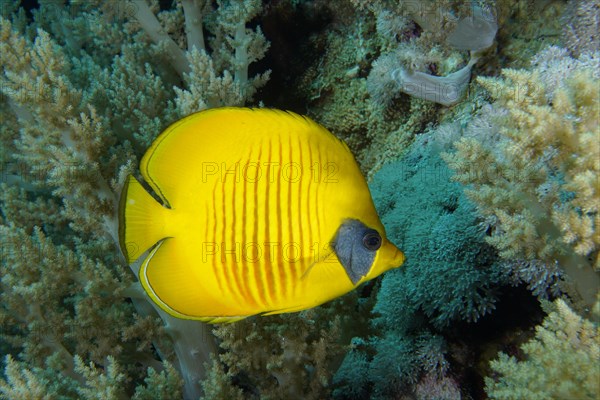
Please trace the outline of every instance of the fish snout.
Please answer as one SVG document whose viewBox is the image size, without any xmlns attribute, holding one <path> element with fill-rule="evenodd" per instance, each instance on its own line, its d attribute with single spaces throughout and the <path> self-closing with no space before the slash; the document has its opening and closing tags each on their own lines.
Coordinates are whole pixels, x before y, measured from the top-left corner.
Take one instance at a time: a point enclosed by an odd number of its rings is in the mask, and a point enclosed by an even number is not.
<svg viewBox="0 0 600 400">
<path fill-rule="evenodd" d="M 390 244 L 395 250 L 394 257 L 393 255 L 392 262 L 392 268 L 396 268 L 401 266 L 404 262 L 405 260 L 405 256 L 403 252 L 394 245 L 390 243 Z"/>
<path fill-rule="evenodd" d="M 405 260 L 405 256 L 403 252 L 399 248 L 386 238 L 384 244 L 380 250 L 383 253 L 379 255 L 385 265 L 384 267 L 386 270 L 398 268 L 403 264 Z"/>
<path fill-rule="evenodd" d="M 404 263 L 405 259 L 404 253 L 393 244 L 386 239 L 379 251 L 378 257 L 373 269 L 372 268 L 371 274 L 372 276 L 368 279 L 371 279 L 389 270 L 394 269 L 400 267 Z"/>
</svg>

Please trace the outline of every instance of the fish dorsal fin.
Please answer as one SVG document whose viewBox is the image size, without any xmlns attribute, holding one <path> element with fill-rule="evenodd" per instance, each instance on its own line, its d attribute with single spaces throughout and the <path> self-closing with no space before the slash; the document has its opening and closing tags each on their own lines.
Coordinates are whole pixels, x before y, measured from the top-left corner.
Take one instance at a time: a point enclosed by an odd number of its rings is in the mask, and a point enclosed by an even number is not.
<svg viewBox="0 0 600 400">
<path fill-rule="evenodd" d="M 242 158 L 252 145 L 258 142 L 261 136 L 275 135 L 287 131 L 292 127 L 299 134 L 314 135 L 313 140 L 339 140 L 323 127 L 307 118 L 294 113 L 277 110 L 227 107 L 205 110 L 186 117 L 169 126 L 157 137 L 141 160 L 140 169 L 145 180 L 162 200 L 165 205 L 171 206 L 188 193 L 197 191 L 199 186 L 207 182 L 224 168 L 229 168 Z M 349 152 L 346 145 L 342 146 Z"/>
</svg>

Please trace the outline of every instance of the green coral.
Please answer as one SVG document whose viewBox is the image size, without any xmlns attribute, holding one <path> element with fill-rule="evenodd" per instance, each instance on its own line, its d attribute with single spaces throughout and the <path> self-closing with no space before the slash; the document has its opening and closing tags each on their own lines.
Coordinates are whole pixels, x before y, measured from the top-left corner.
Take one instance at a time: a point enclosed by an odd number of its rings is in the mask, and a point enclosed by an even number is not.
<svg viewBox="0 0 600 400">
<path fill-rule="evenodd" d="M 335 376 L 336 388 L 334 393 L 338 399 L 349 399 L 357 393 L 368 393 L 371 397 L 384 399 L 403 394 L 412 396 L 416 384 L 422 379 L 432 385 L 447 388 L 450 394 L 453 386 L 446 376 L 448 365 L 444 355 L 445 341 L 440 334 L 459 321 L 475 321 L 494 310 L 497 288 L 506 283 L 495 250 L 485 242 L 485 233 L 474 204 L 464 195 L 461 185 L 451 180 L 452 174 L 440 156 L 440 152 L 446 145 L 442 137 L 445 130 L 456 131 L 458 126 L 450 124 L 423 134 L 414 143 L 403 159 L 383 166 L 374 176 L 370 184 L 371 192 L 389 239 L 403 250 L 408 259 L 402 267 L 383 276 L 374 307 L 370 335 L 353 339 L 355 344 Z M 353 379 L 357 374 L 362 378 L 355 387 Z M 352 370 L 349 364 L 355 362 L 357 370 Z"/>
<path fill-rule="evenodd" d="M 456 343 L 457 329 L 491 311 L 507 270 L 540 294 L 562 278 L 561 267 L 576 281 L 594 288 L 594 280 L 576 273 L 591 271 L 598 252 L 597 157 L 598 124 L 597 59 L 575 43 L 577 60 L 556 49 L 533 57 L 543 46 L 559 41 L 561 2 L 495 1 L 499 46 L 490 48 L 474 69 L 474 73 L 494 76 L 500 65 L 525 70 L 504 70 L 502 77 L 480 79 L 464 103 L 448 109 L 403 94 L 377 103 L 367 89 L 367 75 L 384 55 L 427 73 L 444 75 L 461 67 L 468 54 L 446 48 L 445 39 L 462 16 L 469 15 L 471 2 L 409 4 L 389 1 L 349 1 L 271 2 L 263 13 L 260 0 L 179 0 L 170 7 L 156 0 L 61 2 L 40 0 L 36 9 L 26 11 L 16 2 L 3 2 L 0 11 L 0 244 L 2 249 L 0 264 L 0 350 L 4 356 L 0 398 L 196 398 L 225 399 L 260 398 L 460 398 L 470 387 L 460 387 L 472 343 Z M 391 240 L 408 254 L 406 265 L 336 302 L 298 314 L 254 318 L 213 328 L 194 321 L 175 320 L 151 304 L 136 280 L 137 265 L 126 266 L 116 245 L 116 201 L 124 175 L 135 171 L 138 158 L 162 129 L 182 116 L 207 107 L 250 104 L 255 94 L 274 99 L 273 92 L 282 93 L 276 104 L 294 104 L 347 141 L 370 179 L 376 202 Z M 598 396 L 589 372 L 562 380 L 559 356 L 568 359 L 573 372 L 598 360 L 597 328 L 559 305 L 532 343 L 526 345 L 524 362 L 505 356 L 493 364 L 496 375 L 486 381 L 490 397 L 514 396 L 525 386 L 550 382 L 565 392 L 578 387 Z M 269 48 L 260 26 L 284 25 L 272 11 L 285 12 L 295 31 L 279 43 L 278 57 L 267 60 L 285 71 L 277 78 L 287 86 L 256 92 L 270 76 L 257 61 Z M 481 215 L 464 195 L 437 153 L 460 136 L 458 153 L 447 158 Z M 477 176 L 483 172 L 495 174 L 524 167 L 512 181 Z M 311 13 L 305 28 L 294 17 Z M 307 59 L 291 69 L 289 60 Z M 569 27 L 587 22 L 570 19 Z M 496 249 L 507 260 L 498 263 Z M 490 93 L 482 102 L 482 86 Z"/>
<path fill-rule="evenodd" d="M 385 163 L 397 159 L 405 150 L 413 139 L 414 135 L 422 129 L 429 120 L 436 118 L 436 108 L 435 104 L 407 96 L 394 102 L 394 106 L 385 109 L 371 99 L 367 87 L 366 76 L 371 68 L 372 60 L 386 45 L 387 36 L 377 34 L 375 17 L 370 10 L 368 13 L 351 13 L 347 11 L 338 17 L 343 19 L 343 23 L 332 24 L 331 29 L 327 29 L 311 38 L 311 42 L 324 48 L 309 66 L 300 78 L 299 90 L 308 99 L 308 113 L 339 137 L 346 141 L 366 174 L 371 175 Z M 328 2 L 326 9 L 321 11 L 339 15 L 339 10 L 349 8 L 342 2 Z M 419 53 L 420 48 L 415 47 L 412 54 Z M 424 38 L 422 43 L 428 42 Z"/>
<path fill-rule="evenodd" d="M 540 2 L 528 0 L 497 0 L 495 10 L 498 16 L 500 28 L 497 39 L 500 44 L 494 53 L 486 58 L 488 71 L 492 66 L 496 69 L 494 75 L 498 74 L 500 68 L 523 68 L 528 66 L 532 57 L 548 46 L 561 45 L 561 32 L 564 27 L 564 22 L 560 19 L 564 11 L 566 2 Z"/>
<path fill-rule="evenodd" d="M 332 376 L 336 360 L 343 354 L 345 337 L 355 333 L 355 326 L 358 321 L 367 322 L 361 316 L 366 314 L 363 309 L 355 307 L 358 301 L 356 293 L 350 293 L 342 298 L 323 306 L 298 313 L 249 318 L 233 324 L 216 326 L 214 331 L 220 342 L 221 354 L 212 361 L 209 373 L 210 380 L 205 381 L 205 390 L 208 398 L 221 399 L 282 399 L 286 398 L 321 399 L 330 397 Z"/>
<path fill-rule="evenodd" d="M 164 370 L 159 373 L 153 369 L 149 369 L 143 385 L 137 386 L 134 396 L 131 398 L 134 400 L 149 400 L 174 398 L 182 398 L 183 395 L 182 390 L 184 383 L 176 369 L 170 364 L 170 363 L 166 362 L 164 364 Z M 205 391 L 205 396 L 210 398 L 206 392 Z"/>
<path fill-rule="evenodd" d="M 521 360 L 503 353 L 499 353 L 499 358 L 491 362 L 491 367 L 494 372 L 494 377 L 485 379 L 486 391 L 490 398 L 499 400 L 526 399 L 536 400 L 561 399 L 596 400 L 600 395 L 600 330 L 597 325 L 574 313 L 564 301 L 559 299 L 554 304 L 554 310 L 547 316 L 542 325 L 537 327 L 535 338 L 521 346 L 525 358 Z"/>
<path fill-rule="evenodd" d="M 0 380 L 0 393 L 4 398 L 11 399 L 36 399 L 49 400 L 57 397 L 59 394 L 52 383 L 52 377 L 37 368 L 32 369 L 28 369 L 24 364 L 14 360 L 9 354 L 5 359 L 4 374 L 6 380 Z M 61 393 L 64 395 L 75 395 L 75 393 Z"/>
<path fill-rule="evenodd" d="M 407 256 L 406 264 L 399 270 L 390 272 L 384 276 L 375 311 L 380 314 L 386 326 L 393 326 L 397 320 L 405 320 L 406 308 L 413 308 L 412 313 L 423 312 L 435 326 L 442 328 L 459 319 L 474 321 L 492 310 L 495 297 L 493 287 L 502 281 L 494 250 L 485 243 L 485 233 L 481 228 L 474 204 L 466 198 L 460 185 L 451 181 L 452 173 L 445 165 L 435 148 L 422 136 L 414 145 L 413 150 L 401 161 L 384 166 L 375 176 L 370 186 L 381 217 L 391 241 L 398 244 Z M 406 302 L 398 301 L 399 298 L 406 298 Z"/>
<path fill-rule="evenodd" d="M 0 160 L 1 301 L 0 318 L 3 327 L 0 348 L 10 354 L 4 367 L 5 379 L 0 379 L 3 393 L 28 393 L 27 385 L 49 397 L 117 398 L 198 397 L 201 393 L 200 380 L 205 377 L 204 363 L 217 348 L 209 328 L 200 322 L 177 320 L 157 308 L 144 293 L 136 279 L 138 265 L 126 266 L 117 244 L 117 221 L 118 197 L 124 176 L 135 171 L 136 160 L 162 129 L 185 114 L 211 106 L 248 103 L 258 87 L 266 82 L 268 74 L 248 75 L 248 66 L 264 55 L 269 45 L 258 28 L 250 29 L 245 25 L 262 10 L 257 0 L 219 2 L 215 10 L 206 2 L 185 0 L 161 11 L 157 2 L 92 2 L 42 2 L 27 15 L 23 8 L 3 2 L 0 11 L 0 110 L 2 118 Z M 204 42 L 204 30 L 211 33 L 209 47 Z"/>
<path fill-rule="evenodd" d="M 357 349 L 357 344 L 354 342 L 352 347 L 347 353 L 343 361 L 335 375 L 333 381 L 335 388 L 332 394 L 333 398 L 338 399 L 342 399 L 346 398 L 353 399 L 368 398 L 370 387 L 370 381 L 368 372 L 370 363 L 369 357 L 364 352 Z"/>
</svg>

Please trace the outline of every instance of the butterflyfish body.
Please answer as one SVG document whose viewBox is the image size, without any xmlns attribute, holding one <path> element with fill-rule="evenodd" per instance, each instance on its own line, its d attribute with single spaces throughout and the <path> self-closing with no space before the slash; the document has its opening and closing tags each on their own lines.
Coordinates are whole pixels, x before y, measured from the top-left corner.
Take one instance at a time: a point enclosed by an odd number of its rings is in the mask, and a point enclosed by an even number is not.
<svg viewBox="0 0 600 400">
<path fill-rule="evenodd" d="M 133 176 L 128 177 L 121 195 L 119 236 L 122 250 L 128 262 L 132 263 L 146 253 L 139 270 L 141 284 L 151 299 L 166 312 L 176 317 L 214 322 L 229 322 L 257 314 L 272 314 L 298 311 L 316 306 L 349 292 L 360 284 L 402 264 L 405 255 L 386 239 L 384 228 L 377 214 L 367 185 L 353 156 L 346 145 L 321 126 L 307 118 L 293 113 L 266 109 L 220 108 L 200 112 L 184 118 L 168 127 L 153 143 L 141 160 L 140 173 L 153 195 Z"/>
</svg>

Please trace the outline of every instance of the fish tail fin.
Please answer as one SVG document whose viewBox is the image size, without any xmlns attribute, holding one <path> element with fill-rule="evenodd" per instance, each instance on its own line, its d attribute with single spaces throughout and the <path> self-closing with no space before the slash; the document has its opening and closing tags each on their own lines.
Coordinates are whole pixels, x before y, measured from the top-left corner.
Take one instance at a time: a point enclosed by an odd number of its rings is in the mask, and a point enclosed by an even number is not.
<svg viewBox="0 0 600 400">
<path fill-rule="evenodd" d="M 128 263 L 131 263 L 138 259 L 142 254 L 162 239 L 168 236 L 165 222 L 168 215 L 169 209 L 163 206 L 151 196 L 135 177 L 130 174 L 127 178 L 121 193 L 119 217 L 119 238 L 121 249 Z"/>
</svg>

